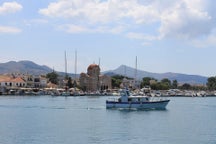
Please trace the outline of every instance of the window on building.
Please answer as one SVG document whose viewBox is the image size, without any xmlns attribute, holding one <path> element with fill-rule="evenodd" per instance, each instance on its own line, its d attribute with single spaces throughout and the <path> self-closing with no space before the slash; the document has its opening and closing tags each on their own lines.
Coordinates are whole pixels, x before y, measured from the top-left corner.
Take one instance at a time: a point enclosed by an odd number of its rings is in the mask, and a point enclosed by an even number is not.
<svg viewBox="0 0 216 144">
<path fill-rule="evenodd" d="M 34 81 L 35 82 L 40 82 L 40 79 L 39 78 L 35 78 Z"/>
</svg>

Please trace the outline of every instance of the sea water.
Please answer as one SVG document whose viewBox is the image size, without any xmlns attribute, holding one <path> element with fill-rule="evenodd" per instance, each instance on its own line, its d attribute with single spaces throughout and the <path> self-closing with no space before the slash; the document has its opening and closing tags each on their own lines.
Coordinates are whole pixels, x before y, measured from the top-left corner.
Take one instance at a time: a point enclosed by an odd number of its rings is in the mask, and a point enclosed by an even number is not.
<svg viewBox="0 0 216 144">
<path fill-rule="evenodd" d="M 34 96 L 0 96 L 0 144 L 145 144 L 216 144 L 216 97 L 207 97 L 203 98 L 195 97 L 181 97 L 171 98 L 166 110 L 122 110 L 106 109 L 105 102 L 109 97 L 97 97 L 93 96 L 71 97 Z"/>
</svg>

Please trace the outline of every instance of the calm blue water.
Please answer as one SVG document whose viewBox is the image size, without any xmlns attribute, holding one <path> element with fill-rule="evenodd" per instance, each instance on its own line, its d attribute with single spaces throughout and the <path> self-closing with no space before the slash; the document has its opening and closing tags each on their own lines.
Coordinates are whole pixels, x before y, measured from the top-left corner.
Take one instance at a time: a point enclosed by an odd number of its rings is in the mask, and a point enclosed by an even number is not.
<svg viewBox="0 0 216 144">
<path fill-rule="evenodd" d="M 62 97 L 40 96 L 0 96 L 0 143 L 4 144 L 86 144 L 139 144 L 143 143 L 150 144 L 216 144 L 216 98 L 211 97 L 203 98 L 171 98 L 171 102 L 167 105 L 167 110 L 134 111 L 122 110 L 107 110 L 105 107 L 105 100 L 109 97 Z"/>
</svg>

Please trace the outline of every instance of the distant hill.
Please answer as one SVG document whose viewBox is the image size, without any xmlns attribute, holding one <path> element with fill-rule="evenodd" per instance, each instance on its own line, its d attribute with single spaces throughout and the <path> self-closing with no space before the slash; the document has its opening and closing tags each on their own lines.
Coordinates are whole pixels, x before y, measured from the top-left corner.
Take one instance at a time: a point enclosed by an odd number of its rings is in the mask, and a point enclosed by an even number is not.
<svg viewBox="0 0 216 144">
<path fill-rule="evenodd" d="M 35 64 L 34 62 L 30 61 L 17 61 L 19 62 L 14 61 L 10 61 L 6 63 L 0 63 L 0 74 L 11 73 L 26 73 L 39 75 L 42 74 L 46 74 L 53 71 L 52 70 L 52 69 L 46 66 L 42 65 Z"/>
<path fill-rule="evenodd" d="M 11 61 L 4 63 L 0 63 L 0 74 L 13 73 L 20 73 L 24 74 L 26 73 L 36 75 L 40 75 L 49 73 L 53 71 L 53 69 L 52 69 L 47 66 L 43 65 L 39 65 L 31 61 L 24 60 L 26 61 L 21 61 L 15 62 L 17 61 Z M 58 72 L 57 70 L 57 72 L 60 76 L 64 76 L 65 74 L 65 72 Z M 68 73 L 68 76 L 73 78 L 75 77 L 75 74 L 72 74 Z M 78 78 L 79 76 L 78 74 L 76 77 Z"/>
<path fill-rule="evenodd" d="M 17 61 L 19 62 L 13 61 L 9 61 L 11 62 L 4 63 L 0 63 L 0 74 L 11 73 L 26 73 L 38 75 L 45 74 L 52 72 L 54 70 L 44 65 L 39 65 L 31 61 Z M 152 77 L 156 79 L 160 80 L 164 78 L 167 78 L 171 80 L 176 80 L 180 83 L 200 84 L 206 84 L 207 80 L 207 77 L 196 75 L 191 75 L 175 73 L 167 72 L 169 73 L 153 73 L 145 71 L 139 70 L 137 70 L 137 76 L 135 77 L 139 80 L 140 80 L 144 77 Z M 128 77 L 134 78 L 135 76 L 135 69 L 124 65 L 121 65 L 121 66 L 114 70 L 111 70 L 103 72 L 101 73 L 111 76 L 118 74 L 121 75 L 125 75 Z M 75 74 L 68 74 L 71 78 L 75 77 Z M 63 72 L 58 72 L 60 76 L 61 74 L 63 77 L 65 73 Z M 77 74 L 77 79 L 79 76 L 79 74 Z"/>
<path fill-rule="evenodd" d="M 158 80 L 160 80 L 164 78 L 167 78 L 172 81 L 173 80 L 177 80 L 179 84 L 180 83 L 198 84 L 206 84 L 207 80 L 207 77 L 196 75 L 191 75 L 176 73 L 169 72 L 165 73 L 153 73 L 145 71 L 139 70 L 137 70 L 137 74 L 136 77 L 139 81 L 140 80 L 144 77 L 150 77 L 154 78 Z M 120 75 L 126 75 L 128 77 L 134 78 L 135 76 L 135 68 L 133 68 L 123 65 L 121 65 L 121 66 L 114 70 L 107 71 L 103 72 L 104 74 L 112 76 L 113 75 L 119 74 Z"/>
</svg>

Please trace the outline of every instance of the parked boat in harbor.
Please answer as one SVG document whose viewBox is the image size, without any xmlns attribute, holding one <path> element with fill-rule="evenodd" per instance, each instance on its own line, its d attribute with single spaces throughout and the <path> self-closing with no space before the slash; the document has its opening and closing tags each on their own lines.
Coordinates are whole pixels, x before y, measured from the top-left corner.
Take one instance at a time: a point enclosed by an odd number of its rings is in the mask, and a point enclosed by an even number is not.
<svg viewBox="0 0 216 144">
<path fill-rule="evenodd" d="M 106 108 L 117 108 L 134 109 L 166 109 L 166 107 L 170 100 L 164 100 L 158 97 L 141 96 L 131 96 L 129 91 L 128 89 L 124 89 L 120 91 L 121 96 L 120 97 L 116 99 L 108 100 L 106 102 Z"/>
</svg>

